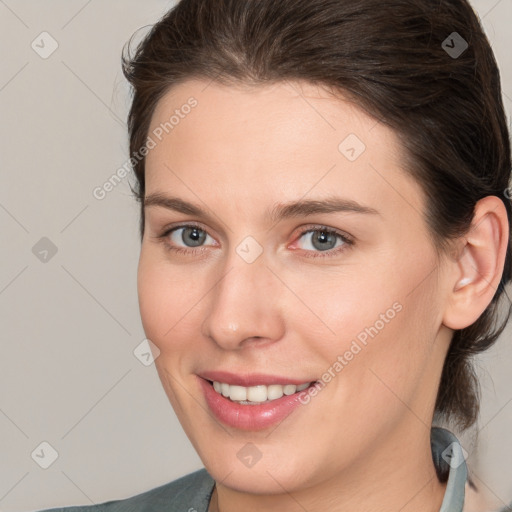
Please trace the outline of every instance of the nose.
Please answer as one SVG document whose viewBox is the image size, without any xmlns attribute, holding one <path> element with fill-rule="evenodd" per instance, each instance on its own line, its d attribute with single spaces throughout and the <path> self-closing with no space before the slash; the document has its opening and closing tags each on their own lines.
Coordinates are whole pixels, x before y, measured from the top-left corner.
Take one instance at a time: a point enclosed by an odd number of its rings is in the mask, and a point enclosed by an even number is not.
<svg viewBox="0 0 512 512">
<path fill-rule="evenodd" d="M 284 322 L 279 305 L 280 289 L 283 285 L 267 267 L 262 256 L 252 263 L 247 263 L 235 253 L 229 260 L 223 270 L 223 274 L 218 279 L 208 296 L 207 313 L 202 324 L 202 334 L 213 340 L 217 345 L 226 350 L 236 350 L 249 346 L 269 344 L 282 338 L 284 334 Z"/>
</svg>

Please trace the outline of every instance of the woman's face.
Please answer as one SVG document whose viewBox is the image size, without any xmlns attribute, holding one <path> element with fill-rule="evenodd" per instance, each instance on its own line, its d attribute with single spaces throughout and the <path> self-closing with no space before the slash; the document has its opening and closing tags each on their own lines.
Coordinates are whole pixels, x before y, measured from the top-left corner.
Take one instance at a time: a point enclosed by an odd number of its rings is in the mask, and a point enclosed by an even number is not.
<svg viewBox="0 0 512 512">
<path fill-rule="evenodd" d="M 239 492 L 277 493 L 321 485 L 337 477 L 355 481 L 371 469 L 386 477 L 392 464 L 403 464 L 405 452 L 425 463 L 437 385 L 451 332 L 441 324 L 448 285 L 443 260 L 438 260 L 423 217 L 424 199 L 419 185 L 403 170 L 400 144 L 392 131 L 343 98 L 335 98 L 307 83 L 282 83 L 245 89 L 191 80 L 172 89 L 161 99 L 152 118 L 146 163 L 146 189 L 145 228 L 138 275 L 139 302 L 145 334 L 161 351 L 155 362 L 162 384 L 183 427 L 212 477 Z"/>
</svg>

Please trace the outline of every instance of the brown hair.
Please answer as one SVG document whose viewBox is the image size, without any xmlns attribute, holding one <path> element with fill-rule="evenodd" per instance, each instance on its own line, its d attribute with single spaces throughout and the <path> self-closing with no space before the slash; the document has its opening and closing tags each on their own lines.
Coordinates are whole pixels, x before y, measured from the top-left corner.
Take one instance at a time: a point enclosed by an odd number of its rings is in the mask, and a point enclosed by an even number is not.
<svg viewBox="0 0 512 512">
<path fill-rule="evenodd" d="M 438 250 L 447 249 L 449 242 L 467 233 L 473 217 L 476 201 L 493 194 L 504 200 L 510 225 L 511 205 L 506 196 L 511 170 L 510 140 L 501 95 L 500 76 L 492 50 L 475 14 L 467 0 L 182 0 L 156 23 L 138 46 L 133 57 L 123 53 L 123 72 L 133 88 L 133 99 L 128 119 L 131 154 L 137 154 L 146 141 L 152 115 L 158 102 L 171 87 L 192 78 L 212 80 L 229 85 L 256 85 L 294 79 L 317 83 L 351 98 L 355 103 L 393 129 L 406 149 L 409 171 L 423 188 L 427 201 L 426 221 Z M 464 430 L 476 421 L 479 408 L 479 389 L 470 357 L 489 348 L 503 331 L 512 309 L 508 307 L 506 319 L 498 321 L 498 302 L 512 274 L 511 241 L 509 237 L 505 267 L 500 284 L 489 306 L 473 325 L 455 332 L 444 365 L 436 403 L 436 416 L 452 421 Z M 136 196 L 141 203 L 141 237 L 144 231 L 144 158 L 135 161 L 133 168 L 137 181 Z M 459 55 L 449 49 L 464 49 L 464 40 L 469 47 Z"/>
</svg>

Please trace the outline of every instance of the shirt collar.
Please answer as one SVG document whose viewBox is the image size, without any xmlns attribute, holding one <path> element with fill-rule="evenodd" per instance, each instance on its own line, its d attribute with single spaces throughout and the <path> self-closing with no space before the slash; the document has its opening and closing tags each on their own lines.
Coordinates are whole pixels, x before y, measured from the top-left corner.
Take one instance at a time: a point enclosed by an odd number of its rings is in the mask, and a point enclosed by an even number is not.
<svg viewBox="0 0 512 512">
<path fill-rule="evenodd" d="M 465 493 L 465 488 L 467 477 L 467 466 L 465 460 L 463 449 L 455 435 L 443 428 L 437 427 L 433 427 L 431 431 L 431 445 L 433 458 L 436 469 L 444 470 L 448 469 L 448 476 L 447 485 L 444 498 L 439 512 L 463 512 Z"/>
</svg>

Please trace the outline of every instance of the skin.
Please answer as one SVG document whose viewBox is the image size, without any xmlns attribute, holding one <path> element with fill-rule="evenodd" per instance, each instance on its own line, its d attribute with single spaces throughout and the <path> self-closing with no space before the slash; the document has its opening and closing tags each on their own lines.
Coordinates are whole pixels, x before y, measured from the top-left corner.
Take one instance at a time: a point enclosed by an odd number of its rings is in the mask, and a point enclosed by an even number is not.
<svg viewBox="0 0 512 512">
<path fill-rule="evenodd" d="M 443 364 L 453 331 L 473 323 L 489 304 L 502 272 L 507 240 L 506 210 L 499 199 L 491 196 L 477 203 L 473 230 L 454 244 L 452 253 L 438 257 L 424 219 L 425 201 L 421 188 L 403 168 L 400 142 L 391 130 L 339 95 L 335 98 L 320 87 L 299 81 L 254 87 L 238 87 L 191 80 L 173 88 L 157 103 L 149 134 L 192 96 L 199 102 L 146 156 L 146 193 L 178 197 L 205 209 L 209 217 L 181 213 L 161 206 L 147 206 L 138 275 L 139 304 L 145 333 L 160 351 L 155 363 L 166 393 L 186 433 L 217 485 L 209 510 L 231 511 L 438 511 L 446 488 L 435 477 L 429 439 L 436 394 Z M 349 349 L 353 340 L 397 303 L 402 308 L 307 405 L 300 406 L 276 426 L 260 431 L 241 431 L 219 423 L 209 411 L 196 375 L 206 370 L 226 370 L 235 373 L 267 373 L 308 381 L 318 380 Z M 377 213 L 331 212 L 271 221 L 264 213 L 279 203 L 314 199 L 322 201 L 335 195 L 375 209 Z M 313 245 L 310 231 L 324 226 L 347 235 L 353 242 L 322 251 Z M 337 147 L 350 134 L 355 134 L 367 147 L 355 161 L 349 161 Z M 249 264 L 235 250 L 247 235 L 258 241 L 263 253 Z M 242 464 L 236 453 L 250 441 L 263 454 L 251 469 Z M 200 248 L 178 228 L 192 221 L 208 235 Z M 169 246 L 190 250 L 185 254 L 170 250 Z M 161 235 L 175 226 L 174 234 Z"/>
</svg>

